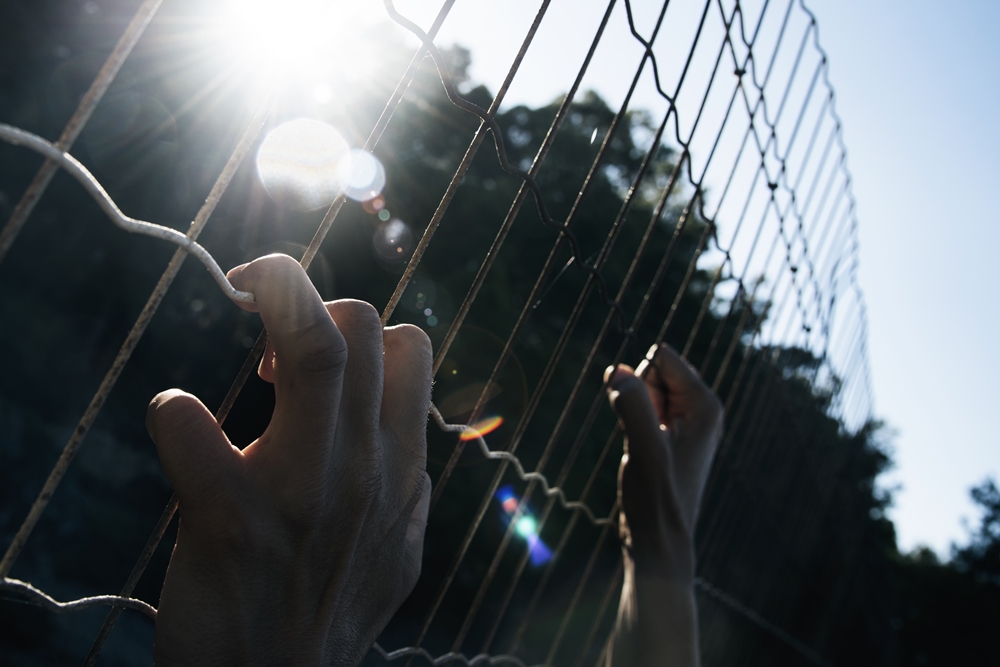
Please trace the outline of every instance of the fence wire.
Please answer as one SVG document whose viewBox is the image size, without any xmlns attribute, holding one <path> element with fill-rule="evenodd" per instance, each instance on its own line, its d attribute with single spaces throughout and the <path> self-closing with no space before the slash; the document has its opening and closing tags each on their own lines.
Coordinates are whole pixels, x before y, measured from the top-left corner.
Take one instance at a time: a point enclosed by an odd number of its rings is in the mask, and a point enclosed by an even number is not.
<svg viewBox="0 0 1000 667">
<path fill-rule="evenodd" d="M 622 568 L 620 556 L 614 565 L 616 506 L 590 496 L 602 475 L 615 468 L 622 435 L 617 425 L 602 434 L 605 386 L 588 382 L 605 364 L 635 360 L 648 345 L 674 339 L 688 358 L 709 319 L 715 326 L 706 349 L 699 352 L 701 374 L 726 405 L 727 429 L 708 488 L 698 543 L 705 643 L 731 636 L 732 617 L 710 611 L 714 602 L 760 631 L 746 662 L 770 636 L 810 663 L 823 664 L 824 636 L 804 641 L 781 626 L 795 605 L 783 573 L 801 568 L 805 545 L 821 538 L 816 512 L 830 511 L 839 467 L 849 465 L 820 422 L 785 413 L 776 396 L 782 389 L 776 369 L 784 349 L 806 350 L 817 360 L 804 374 L 811 386 L 830 387 L 828 414 L 854 433 L 872 418 L 865 305 L 857 282 L 857 220 L 841 127 L 815 17 L 801 0 L 766 0 L 753 4 L 706 0 L 682 64 L 671 89 L 660 44 L 680 42 L 665 1 L 645 26 L 631 0 L 609 0 L 580 66 L 530 163 L 512 164 L 497 113 L 551 5 L 543 0 L 492 103 L 485 109 L 462 96 L 435 41 L 456 0 L 445 1 L 427 32 L 385 0 L 388 17 L 420 42 L 363 147 L 370 152 L 379 144 L 419 70 L 428 63 L 435 67 L 448 100 L 480 123 L 382 312 L 383 324 L 393 316 L 488 134 L 501 169 L 521 184 L 435 353 L 433 369 L 438 374 L 529 195 L 540 222 L 557 233 L 467 422 L 475 425 L 543 299 L 567 270 L 583 278 L 551 353 L 504 450 L 493 450 L 465 424 L 450 424 L 435 406 L 431 418 L 442 432 L 459 434 L 433 489 L 431 522 L 470 441 L 478 445 L 479 465 L 496 467 L 446 570 L 429 588 L 419 627 L 410 645 L 388 650 L 376 642 L 372 653 L 386 661 L 419 658 L 433 664 L 527 664 L 518 654 L 541 608 L 557 597 L 566 601 L 559 612 L 545 611 L 549 643 L 542 664 L 594 663 L 608 648 Z M 124 608 L 155 616 L 155 608 L 131 595 L 177 510 L 176 497 L 168 504 L 119 595 L 105 595 L 61 603 L 31 585 L 8 576 L 178 272 L 236 173 L 271 116 L 278 94 L 261 95 L 254 114 L 185 236 L 187 247 L 176 250 L 0 563 L 0 592 L 60 613 L 101 605 L 112 608 L 84 664 L 94 664 Z M 561 128 L 571 115 L 609 24 L 623 12 L 630 33 L 643 52 L 633 70 L 618 72 L 631 82 L 562 221 L 552 216 L 539 175 Z M 595 254 L 585 257 L 577 221 L 643 86 L 664 102 L 634 173 L 622 177 L 621 204 Z M 53 148 L 48 157 L 0 233 L 0 262 L 7 254 L 53 175 L 160 6 L 160 0 L 144 1 Z M 512 476 L 524 484 L 515 513 L 481 573 L 474 598 L 456 604 L 449 595 L 466 561 L 500 486 Z M 727 554 L 726 545 L 748 527 L 765 529 L 780 543 L 784 560 L 735 593 L 727 589 L 726 564 L 754 558 L 749 546 Z M 792 482 L 782 490 L 788 513 L 780 519 L 753 513 L 748 475 L 755 470 L 793 470 L 797 465 L 824 472 L 818 489 Z M 552 521 L 552 557 L 529 585 L 524 582 L 532 555 L 519 545 L 515 527 L 532 503 L 539 503 L 537 534 Z M 583 350 L 574 382 L 546 436 L 531 430 L 539 407 L 552 399 L 552 381 L 573 347 Z M 652 192 L 652 214 L 639 228 L 634 254 L 622 276 L 604 274 L 640 199 Z M 767 445 L 778 430 L 790 430 L 803 442 L 817 442 L 812 459 L 789 462 Z M 262 331 L 215 416 L 223 424 L 266 345 Z M 301 258 L 308 268 L 347 200 L 343 191 L 331 204 Z M 581 548 L 576 527 L 591 525 L 578 569 L 561 574 L 564 552 Z M 580 329 L 585 312 L 604 316 L 597 333 Z M 565 647 L 570 628 L 581 622 L 588 629 L 577 646 Z M 458 628 L 440 618 L 440 611 L 462 603 Z M 652 306 L 673 281 L 678 285 L 664 313 Z M 678 320 L 684 298 L 699 304 L 692 320 Z M 531 439 L 533 465 L 527 465 L 516 450 Z M 566 489 L 574 473 L 584 480 L 575 495 Z M 667 243 L 658 257 L 648 253 L 665 234 Z M 708 276 L 704 294 L 695 289 L 695 276 Z M 517 618 L 511 602 L 528 591 Z M 450 651 L 435 653 L 443 635 L 450 639 Z M 692 66 L 696 56 L 711 64 L 703 71 Z M 718 488 L 721 468 L 730 482 Z M 652 261 L 650 279 L 640 268 Z M 681 251 L 690 236 L 694 250 Z"/>
</svg>

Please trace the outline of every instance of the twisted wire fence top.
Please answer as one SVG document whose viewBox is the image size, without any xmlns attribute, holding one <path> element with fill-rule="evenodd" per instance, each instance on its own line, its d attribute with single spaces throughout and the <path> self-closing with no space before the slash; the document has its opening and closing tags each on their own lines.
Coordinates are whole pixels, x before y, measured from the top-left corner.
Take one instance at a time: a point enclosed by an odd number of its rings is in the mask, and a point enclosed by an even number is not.
<svg viewBox="0 0 1000 667">
<path fill-rule="evenodd" d="M 496 357 L 464 413 L 467 423 L 449 423 L 437 398 L 430 415 L 451 446 L 435 479 L 432 507 L 474 478 L 467 469 L 493 466 L 492 479 L 483 477 L 466 524 L 449 526 L 456 539 L 451 561 L 425 589 L 411 627 L 388 632 L 390 638 L 409 636 L 397 650 L 376 644 L 373 652 L 386 661 L 416 657 L 434 664 L 528 664 L 518 654 L 532 633 L 532 614 L 550 613 L 543 664 L 595 662 L 607 650 L 621 570 L 612 536 L 617 507 L 604 491 L 622 435 L 603 407 L 605 385 L 594 377 L 608 363 L 635 360 L 648 345 L 671 340 L 726 403 L 728 429 L 719 460 L 736 471 L 767 467 L 792 473 L 764 447 L 778 429 L 789 427 L 805 442 L 828 437 L 821 423 L 787 420 L 777 407 L 782 374 L 799 377 L 824 398 L 824 411 L 847 435 L 861 430 L 872 417 L 865 304 L 857 281 L 858 223 L 842 130 L 815 17 L 802 0 L 705 1 L 688 30 L 681 27 L 666 1 L 646 26 L 631 0 L 609 0 L 574 81 L 559 82 L 568 92 L 552 106 L 551 121 L 533 156 L 515 160 L 526 148 L 501 104 L 550 8 L 543 0 L 500 89 L 486 109 L 459 90 L 446 57 L 434 40 L 456 2 L 446 0 L 427 31 L 384 0 L 387 17 L 420 42 L 363 146 L 375 151 L 425 64 L 433 65 L 445 99 L 479 123 L 382 311 L 387 324 L 404 298 L 463 181 L 486 163 L 477 153 L 489 133 L 493 159 L 518 189 L 482 260 L 470 260 L 474 276 L 437 346 L 433 370 L 441 376 L 456 340 L 473 328 L 470 312 L 491 277 L 529 194 L 551 246 Z M 48 158 L 0 233 L 0 262 L 4 259 L 59 165 L 71 171 L 117 224 L 179 245 L 0 563 L 0 592 L 59 613 L 103 605 L 113 607 L 85 662 L 94 664 L 124 608 L 155 616 L 155 608 L 131 596 L 178 508 L 170 501 L 120 593 L 61 603 L 32 585 L 8 576 L 189 253 L 197 255 L 230 298 L 253 298 L 232 289 L 211 253 L 196 241 L 280 102 L 280 92 L 263 95 L 187 234 L 128 218 L 89 172 L 69 154 L 71 146 L 160 5 L 147 0 L 138 11 L 56 145 L 0 122 L 0 138 L 34 147 Z M 641 56 L 619 75 L 632 83 L 605 126 L 592 129 L 590 162 L 568 205 L 552 205 L 546 161 L 554 145 L 579 122 L 580 96 L 609 26 L 632 36 Z M 566 299 L 553 340 L 503 448 L 492 448 L 476 426 L 501 379 L 506 377 L 555 289 Z M 707 557 L 698 590 L 813 664 L 825 664 L 823 632 L 806 642 L 782 626 L 792 607 L 772 587 L 745 599 L 709 578 L 721 556 Z M 734 538 L 745 522 L 737 495 L 741 478 L 716 489 L 713 476 L 698 555 Z M 483 522 L 505 480 L 525 485 L 510 519 L 498 535 L 488 534 Z M 552 558 L 537 567 L 530 549 L 517 550 L 517 527 L 536 502 L 543 505 L 533 526 L 551 545 Z M 343 190 L 330 204 L 300 259 L 309 268 L 348 201 Z M 262 331 L 215 416 L 224 422 L 265 347 L 266 333 Z M 586 207 L 605 182 L 611 185 L 620 208 L 593 228 Z M 483 541 L 490 544 L 474 595 L 461 597 L 455 591 Z M 806 497 L 832 498 L 836 476 L 827 474 L 820 489 L 789 487 L 789 506 Z M 635 145 L 629 174 L 611 165 L 611 157 L 625 139 Z M 817 541 L 805 501 L 787 520 Z M 633 107 L 636 93 L 659 101 L 639 115 Z M 822 449 L 815 467 L 838 463 L 838 454 Z M 778 363 L 793 352 L 809 359 L 797 367 Z M 548 403 L 562 406 L 557 417 L 539 417 Z M 802 548 L 782 545 L 794 567 Z M 668 57 L 677 44 L 688 45 L 680 62 Z M 471 464 L 464 443 L 475 442 L 479 455 Z M 722 631 L 713 617 L 704 634 Z M 562 573 L 570 582 L 551 592 Z M 567 600 L 557 611 L 548 596 Z M 581 518 L 592 533 L 576 531 Z M 640 116 L 645 133 L 634 132 Z"/>
</svg>

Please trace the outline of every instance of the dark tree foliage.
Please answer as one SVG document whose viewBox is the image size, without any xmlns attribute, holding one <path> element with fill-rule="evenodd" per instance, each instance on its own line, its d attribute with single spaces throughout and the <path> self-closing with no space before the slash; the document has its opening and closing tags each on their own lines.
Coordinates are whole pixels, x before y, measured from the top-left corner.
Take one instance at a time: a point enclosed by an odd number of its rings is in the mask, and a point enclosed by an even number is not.
<svg viewBox="0 0 1000 667">
<path fill-rule="evenodd" d="M 659 147 L 655 169 L 626 207 L 625 197 L 656 127 L 641 111 L 619 117 L 607 153 L 574 211 L 574 202 L 617 113 L 592 92 L 578 95 L 537 176 L 553 220 L 571 219 L 583 260 L 600 263 L 610 298 L 619 293 L 628 319 L 643 305 L 647 286 L 659 278 L 634 333 L 646 345 L 670 316 L 666 340 L 683 349 L 731 402 L 727 433 L 710 482 L 698 535 L 700 574 L 839 665 L 921 664 L 926 642 L 948 645 L 996 617 L 995 588 L 956 568 L 899 556 L 876 477 L 890 465 L 878 423 L 851 434 L 828 413 L 839 382 L 821 378 L 821 360 L 807 349 L 746 347 L 770 304 L 701 309 L 712 278 L 705 266 L 685 275 L 710 230 L 687 204 L 696 193 L 678 184 L 659 219 L 651 220 L 656 198 L 675 172 L 677 155 Z M 602 513 L 613 505 L 620 438 L 607 447 L 615 422 L 600 391 L 602 369 L 617 358 L 634 364 L 645 350 L 632 347 L 565 245 L 553 252 L 558 234 L 542 223 L 530 194 L 517 212 L 510 209 L 521 182 L 501 170 L 487 135 L 390 322 L 416 322 L 439 346 L 491 245 L 503 230 L 503 245 L 435 380 L 434 399 L 451 421 L 467 419 L 546 263 L 551 263 L 487 408 L 506 419 L 489 441 L 493 448 L 514 447 L 528 469 L 539 468 Z M 73 180 L 60 173 L 0 267 L 0 343 L 6 351 L 0 382 L 0 545 L 5 548 L 174 250 L 162 242 L 130 235 L 114 227 Z M 13 572 L 61 599 L 117 591 L 171 494 L 142 423 L 145 406 L 156 392 L 178 385 L 217 407 L 260 328 L 259 320 L 231 305 L 198 264 L 189 259 L 161 306 Z M 178 0 L 163 7 L 72 151 L 98 177 L 127 214 L 182 229 L 192 219 L 251 114 L 241 73 L 214 85 L 207 47 L 189 34 L 205 3 Z M 375 251 L 385 223 L 356 203 L 346 205 L 309 272 L 325 299 L 351 297 L 385 305 L 479 123 L 449 103 L 429 60 L 414 80 L 375 152 L 387 168 L 386 208 L 411 231 L 398 258 Z M 103 1 L 94 15 L 62 2 L 0 1 L 0 120 L 55 138 L 133 11 L 134 2 Z M 541 534 L 553 546 L 567 535 L 554 575 L 527 566 L 498 626 L 503 590 L 524 555 L 523 543 L 514 544 L 497 560 L 495 579 L 459 647 L 467 653 L 516 651 L 530 664 L 544 659 L 601 531 L 556 506 Z M 323 213 L 285 210 L 270 200 L 247 159 L 200 239 L 225 268 L 273 251 L 300 256 Z M 422 579 L 382 638 L 389 649 L 413 643 L 497 467 L 468 446 L 430 519 Z M 79 664 L 105 615 L 103 610 L 56 617 L 13 602 L 0 600 L 0 663 L 16 665 Z M 357 84 L 355 97 L 320 108 L 292 83 L 269 128 L 302 114 L 322 118 L 361 146 L 411 55 L 388 30 L 379 37 L 385 61 L 379 73 Z M 700 599 L 705 663 L 804 664 L 802 656 L 711 597 Z M 496 555 L 504 530 L 492 505 L 423 643 L 436 654 L 449 651 Z M 571 662 L 586 648 L 592 661 L 601 647 L 584 642 L 619 555 L 613 532 L 596 556 L 576 613 L 568 618 L 555 664 Z M 513 108 L 497 115 L 511 162 L 528 169 L 560 104 Z M 271 387 L 252 377 L 224 428 L 236 445 L 246 445 L 262 431 L 274 404 Z M 0 221 L 5 221 L 42 160 L 31 153 L 0 143 Z M 108 664 L 149 664 L 152 624 L 126 612 L 102 659 Z M 992 522 L 955 561 L 969 572 L 996 575 L 996 488 L 979 490 Z M 134 594 L 155 604 L 173 537 L 169 532 Z M 456 47 L 446 53 L 463 95 L 485 108 L 493 94 L 467 80 L 468 53 Z M 429 470 L 437 484 L 456 439 L 429 427 Z M 936 602 L 946 598 L 972 616 L 944 616 Z M 537 491 L 529 502 L 539 514 L 547 504 Z M 501 481 L 525 488 L 509 471 Z"/>
<path fill-rule="evenodd" d="M 975 503 L 980 507 L 983 513 L 979 528 L 972 534 L 970 543 L 964 547 L 954 549 L 953 558 L 955 565 L 960 571 L 971 573 L 976 580 L 983 583 L 991 583 L 1000 587 L 1000 491 L 992 479 L 987 479 L 980 485 L 971 489 L 970 494 Z"/>
<path fill-rule="evenodd" d="M 954 563 L 941 563 L 931 550 L 920 549 L 913 553 L 896 559 L 893 570 L 897 602 L 891 624 L 898 634 L 900 647 L 899 665 L 996 665 L 1000 659 L 1000 651 L 995 642 L 996 628 L 1000 626 L 1000 589 L 994 584 L 983 581 Z"/>
<path fill-rule="evenodd" d="M 897 559 L 895 574 L 899 602 L 892 622 L 901 637 L 901 665 L 996 665 L 1000 660 L 1000 654 L 995 641 L 996 628 L 1000 626 L 1000 495 L 992 478 L 971 490 L 971 496 L 982 511 L 981 523 L 965 547 L 953 547 L 952 562 L 942 564 L 931 550 L 923 549 Z"/>
</svg>

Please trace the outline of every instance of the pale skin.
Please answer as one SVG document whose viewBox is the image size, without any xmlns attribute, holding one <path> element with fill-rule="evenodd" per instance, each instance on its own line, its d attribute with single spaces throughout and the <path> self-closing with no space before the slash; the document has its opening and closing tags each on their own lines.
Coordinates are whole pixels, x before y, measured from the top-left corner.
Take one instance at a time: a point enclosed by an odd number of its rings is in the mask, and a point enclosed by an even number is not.
<svg viewBox="0 0 1000 667">
<path fill-rule="evenodd" d="M 723 427 L 723 411 L 720 402 L 689 364 L 667 345 L 654 346 L 635 371 L 624 365 L 606 369 L 610 401 L 626 433 L 625 449 L 619 469 L 619 531 L 622 542 L 625 575 L 612 647 L 605 659 L 607 666 L 663 665 L 674 667 L 696 667 L 699 661 L 697 612 L 693 590 L 695 571 L 694 534 L 701 498 Z"/>
<path fill-rule="evenodd" d="M 431 483 L 425 470 L 427 417 L 430 402 L 432 349 L 425 333 L 411 325 L 383 328 L 372 305 L 346 299 L 324 304 L 297 261 L 274 254 L 231 270 L 228 277 L 237 289 L 252 292 L 270 339 L 258 373 L 275 387 L 276 406 L 265 434 L 241 451 L 233 446 L 200 400 L 176 389 L 161 393 L 150 404 L 146 422 L 165 471 L 180 500 L 181 523 L 159 602 L 154 651 L 156 665 L 357 665 L 419 578 Z M 634 373 L 627 367 L 609 368 L 609 397 L 625 428 L 627 443 L 619 478 L 626 575 L 612 657 L 614 665 L 697 665 L 697 628 L 692 588 L 694 572 L 693 530 L 701 494 L 721 428 L 721 407 L 694 372 L 669 347 L 655 348 Z"/>
<path fill-rule="evenodd" d="M 419 575 L 431 484 L 425 471 L 427 414 L 430 400 L 431 345 L 424 332 L 410 325 L 383 329 L 377 312 L 368 304 L 351 300 L 324 304 L 297 262 L 286 256 L 268 256 L 232 270 L 228 276 L 237 289 L 253 292 L 270 341 L 258 373 L 275 386 L 276 407 L 264 435 L 241 451 L 231 445 L 207 409 L 194 397 L 175 390 L 158 395 L 150 405 L 147 422 L 165 471 L 180 500 L 181 526 L 160 597 L 154 652 L 157 665 L 356 665 L 414 586 Z"/>
</svg>

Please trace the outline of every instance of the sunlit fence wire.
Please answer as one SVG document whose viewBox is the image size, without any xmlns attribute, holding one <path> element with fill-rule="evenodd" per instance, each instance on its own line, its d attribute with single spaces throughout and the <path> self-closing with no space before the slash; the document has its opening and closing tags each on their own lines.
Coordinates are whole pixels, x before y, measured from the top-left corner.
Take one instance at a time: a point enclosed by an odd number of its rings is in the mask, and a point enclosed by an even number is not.
<svg viewBox="0 0 1000 667">
<path fill-rule="evenodd" d="M 495 468 L 474 510 L 455 526 L 448 567 L 432 569 L 418 587 L 413 623 L 388 630 L 368 660 L 422 659 L 437 664 L 594 664 L 608 647 L 622 573 L 615 528 L 616 504 L 597 488 L 614 476 L 622 434 L 608 413 L 600 374 L 607 363 L 636 362 L 650 345 L 667 339 L 693 362 L 727 407 L 727 430 L 707 494 L 698 537 L 703 644 L 707 663 L 736 659 L 719 646 L 740 638 L 738 655 L 751 662 L 757 652 L 783 650 L 803 661 L 821 665 L 849 585 L 851 552 L 845 554 L 816 621 L 802 637 L 796 615 L 809 584 L 803 561 L 824 543 L 823 517 L 835 510 L 839 468 L 848 464 L 846 451 L 829 443 L 861 431 L 871 418 L 865 306 L 857 282 L 857 221 L 841 128 L 815 18 L 800 0 L 706 1 L 689 27 L 673 23 L 669 1 L 638 14 L 630 0 L 609 0 L 574 80 L 569 81 L 532 159 L 513 163 L 508 148 L 512 136 L 496 120 L 505 96 L 550 8 L 544 0 L 488 109 L 463 98 L 434 39 L 457 0 L 446 0 L 426 32 L 385 0 L 387 15 L 421 42 L 363 146 L 370 152 L 379 144 L 420 68 L 434 66 L 449 102 L 479 121 L 464 153 L 412 253 L 393 294 L 382 307 L 382 322 L 389 323 L 433 242 L 448 211 L 483 144 L 519 187 L 484 257 L 476 258 L 465 297 L 435 345 L 434 372 L 440 374 L 525 203 L 552 232 L 551 247 L 502 343 L 467 421 L 476 423 L 539 311 L 539 305 L 565 271 L 579 272 L 557 332 L 503 450 L 491 451 L 486 439 L 432 409 L 432 421 L 452 447 L 435 473 L 431 525 L 468 464 Z M 113 607 L 85 662 L 93 665 L 124 607 L 155 615 L 151 607 L 130 597 L 177 510 L 176 498 L 168 504 L 119 594 L 61 604 L 9 574 L 188 254 L 179 248 L 166 268 L 1 561 L 2 592 L 59 612 L 100 604 Z M 575 110 L 609 24 L 624 20 L 642 52 L 633 69 L 616 73 L 632 83 L 593 150 L 592 160 L 564 217 L 556 218 L 542 177 L 550 151 Z M 615 173 L 621 210 L 603 222 L 604 238 L 581 237 L 577 219 L 624 129 L 637 89 L 658 97 L 633 173 Z M 57 142 L 57 149 L 68 152 L 161 3 L 145 1 Z M 254 114 L 186 235 L 193 245 L 268 120 L 279 94 L 261 94 Z M 48 159 L 0 233 L 0 260 L 7 255 L 59 164 Z M 823 398 L 822 419 L 796 413 L 786 383 L 793 374 Z M 215 416 L 224 422 L 267 343 L 262 332 Z M 517 487 L 511 518 L 499 535 L 482 528 L 499 494 L 511 483 Z M 300 261 L 310 266 L 347 199 L 342 192 L 329 207 Z M 540 504 L 530 532 L 547 540 L 552 556 L 537 565 L 516 526 Z M 780 516 L 755 511 L 753 477 L 766 472 L 774 479 L 765 492 L 784 509 Z M 808 457 L 776 448 L 768 444 L 780 437 L 807 443 Z M 471 595 L 455 595 L 456 580 L 472 576 Z M 489 562 L 469 566 L 488 541 Z M 669 42 L 683 58 L 665 56 L 659 45 Z M 538 418 L 542 406 L 554 406 L 552 420 Z"/>
</svg>

